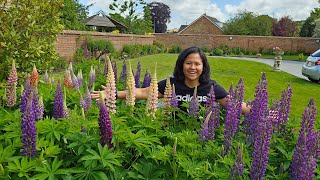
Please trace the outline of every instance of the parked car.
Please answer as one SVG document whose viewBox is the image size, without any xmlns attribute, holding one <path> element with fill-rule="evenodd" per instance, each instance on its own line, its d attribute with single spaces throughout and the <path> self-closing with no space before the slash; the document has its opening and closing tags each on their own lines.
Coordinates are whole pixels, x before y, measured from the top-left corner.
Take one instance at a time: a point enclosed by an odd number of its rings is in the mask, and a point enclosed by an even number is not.
<svg viewBox="0 0 320 180">
<path fill-rule="evenodd" d="M 306 76 L 310 81 L 320 83 L 320 49 L 319 49 L 308 57 L 305 64 L 303 65 L 302 70 L 302 75 Z"/>
</svg>

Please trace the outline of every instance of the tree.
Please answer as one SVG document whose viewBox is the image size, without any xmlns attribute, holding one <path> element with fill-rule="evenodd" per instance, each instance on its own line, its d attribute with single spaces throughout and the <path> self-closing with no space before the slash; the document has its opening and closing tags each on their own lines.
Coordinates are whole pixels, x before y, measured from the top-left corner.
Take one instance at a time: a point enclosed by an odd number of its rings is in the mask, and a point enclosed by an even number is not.
<svg viewBox="0 0 320 180">
<path fill-rule="evenodd" d="M 11 0 L 11 6 L 9 7 L 0 6 L 0 74 L 0 80 L 2 80 L 8 69 L 8 64 L 10 64 L 13 58 L 16 62 L 18 72 L 31 72 L 32 64 L 36 64 L 39 70 L 48 69 L 51 61 L 57 60 L 59 57 L 55 49 L 54 43 L 58 34 L 61 32 L 62 28 L 60 21 L 60 14 L 63 4 L 63 0 L 48 1 L 38 0 Z"/>
<path fill-rule="evenodd" d="M 130 0 L 124 0 L 122 4 L 117 0 L 113 0 L 115 1 L 113 3 L 109 5 L 109 9 L 114 12 L 113 13 L 109 13 L 110 16 L 120 22 L 124 24 L 128 27 L 128 32 L 131 32 L 135 34 L 142 34 L 146 32 L 151 32 L 152 28 L 151 16 L 150 15 L 150 10 L 146 9 L 146 3 L 142 0 L 138 0 L 134 1 Z M 143 11 L 143 16 L 139 15 L 142 13 L 139 11 Z M 140 10 L 137 8 L 141 8 L 142 6 L 142 10 L 138 11 Z"/>
<path fill-rule="evenodd" d="M 266 15 L 262 15 L 258 16 L 252 12 L 245 11 L 241 11 L 233 18 L 232 18 L 225 23 L 223 27 L 223 30 L 225 34 L 239 35 L 248 35 L 265 36 L 269 36 L 271 35 L 272 23 L 272 19 L 271 17 Z"/>
<path fill-rule="evenodd" d="M 91 4 L 87 6 L 83 5 L 77 0 L 64 0 L 64 5 L 62 9 L 62 12 L 61 17 L 60 15 L 62 25 L 64 25 L 64 29 L 75 30 L 85 30 L 86 28 L 85 24 L 82 21 L 86 19 L 88 17 L 89 11 L 89 7 L 90 7 L 94 4 Z"/>
<path fill-rule="evenodd" d="M 314 30 L 313 37 L 320 38 L 320 18 L 318 19 L 316 19 L 315 22 L 315 26 Z"/>
<path fill-rule="evenodd" d="M 272 34 L 275 36 L 285 36 L 287 37 L 294 36 L 297 31 L 297 28 L 295 22 L 290 19 L 289 16 L 284 16 L 278 21 L 275 20 L 273 23 L 272 30 Z"/>
<path fill-rule="evenodd" d="M 151 2 L 153 3 L 149 3 L 148 6 L 150 8 L 154 30 L 155 33 L 165 33 L 167 30 L 167 23 L 170 23 L 170 18 L 171 18 L 170 14 L 171 12 L 170 7 L 163 3 L 157 2 Z"/>
<path fill-rule="evenodd" d="M 303 24 L 299 35 L 302 37 L 312 37 L 314 31 L 315 25 L 315 20 L 320 18 L 320 8 L 315 8 L 314 10 L 310 12 L 310 16 L 307 18 Z"/>
</svg>

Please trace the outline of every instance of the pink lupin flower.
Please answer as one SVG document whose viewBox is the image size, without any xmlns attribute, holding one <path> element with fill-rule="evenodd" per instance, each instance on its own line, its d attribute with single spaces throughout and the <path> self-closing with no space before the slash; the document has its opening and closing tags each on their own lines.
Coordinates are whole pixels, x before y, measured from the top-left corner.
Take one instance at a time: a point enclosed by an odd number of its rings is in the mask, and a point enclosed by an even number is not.
<svg viewBox="0 0 320 180">
<path fill-rule="evenodd" d="M 64 86 L 68 88 L 72 88 L 73 86 L 72 80 L 71 77 L 70 70 L 66 70 L 64 78 Z"/>
<path fill-rule="evenodd" d="M 30 81 L 31 89 L 35 90 L 37 92 L 38 81 L 39 77 L 38 72 L 35 65 L 34 64 L 33 69 L 30 77 Z"/>
<path fill-rule="evenodd" d="M 108 69 L 106 85 L 106 93 L 107 91 L 106 98 L 106 106 L 107 106 L 110 113 L 115 114 L 116 112 L 116 86 L 114 74 L 112 67 L 111 62 L 109 58 L 110 57 L 107 57 L 108 63 Z"/>
<path fill-rule="evenodd" d="M 12 67 L 10 73 L 8 77 L 7 88 L 7 94 L 6 92 L 7 98 L 7 106 L 9 107 L 13 107 L 16 103 L 16 88 L 18 79 L 17 72 L 15 65 L 15 61 L 13 59 L 12 63 Z"/>
<path fill-rule="evenodd" d="M 131 67 L 131 63 L 129 61 L 129 66 L 127 74 L 127 88 L 126 101 L 126 105 L 129 106 L 133 107 L 135 104 L 135 82 Z"/>
<path fill-rule="evenodd" d="M 63 109 L 64 117 L 67 118 L 69 117 L 69 110 L 67 106 L 66 99 L 66 91 L 64 87 L 64 97 L 63 101 L 64 99 L 63 104 Z"/>
<path fill-rule="evenodd" d="M 157 110 L 158 100 L 158 85 L 156 73 L 156 67 L 155 65 L 155 69 L 149 89 L 149 95 L 147 101 L 147 110 L 146 108 L 147 113 L 145 113 L 149 116 L 153 116 L 151 117 L 155 118 L 155 114 Z"/>
</svg>

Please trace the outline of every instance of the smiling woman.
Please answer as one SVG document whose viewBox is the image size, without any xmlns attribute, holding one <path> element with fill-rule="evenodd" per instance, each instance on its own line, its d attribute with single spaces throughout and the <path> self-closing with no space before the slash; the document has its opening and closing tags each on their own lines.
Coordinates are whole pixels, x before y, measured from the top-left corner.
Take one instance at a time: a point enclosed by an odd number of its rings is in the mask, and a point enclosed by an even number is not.
<svg viewBox="0 0 320 180">
<path fill-rule="evenodd" d="M 204 53 L 200 48 L 196 47 L 191 47 L 182 51 L 179 55 L 175 66 L 173 75 L 170 79 L 170 83 L 175 85 L 175 92 L 177 97 L 179 109 L 185 110 L 181 105 L 185 102 L 189 102 L 192 98 L 195 88 L 197 88 L 197 95 L 200 104 L 204 105 L 206 101 L 208 95 L 210 91 L 211 86 L 213 86 L 216 101 L 221 105 L 225 107 L 226 105 L 226 98 L 228 94 L 225 89 L 221 86 L 214 80 L 210 79 L 210 67 L 207 59 Z M 150 88 L 149 87 L 145 88 L 139 88 L 135 89 L 135 99 L 147 99 L 149 94 Z M 159 81 L 158 84 L 158 97 L 163 99 L 166 85 L 166 79 Z M 125 91 L 118 91 L 117 94 L 118 99 L 125 99 L 127 92 Z M 242 109 L 242 113 L 249 113 L 250 109 L 243 102 Z M 93 91 L 92 94 L 92 98 L 98 99 L 100 91 Z M 106 89 L 103 89 L 104 93 L 106 93 Z"/>
</svg>

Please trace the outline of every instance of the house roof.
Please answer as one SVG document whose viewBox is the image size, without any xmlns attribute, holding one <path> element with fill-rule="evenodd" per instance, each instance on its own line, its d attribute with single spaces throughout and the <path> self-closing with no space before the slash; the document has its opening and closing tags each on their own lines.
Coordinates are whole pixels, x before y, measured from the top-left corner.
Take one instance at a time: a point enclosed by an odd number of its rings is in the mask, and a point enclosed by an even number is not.
<svg viewBox="0 0 320 180">
<path fill-rule="evenodd" d="M 91 26 L 104 27 L 111 27 L 115 28 L 116 27 L 123 28 L 127 28 L 126 26 L 115 20 L 108 16 L 99 16 L 98 14 L 90 17 L 85 20 L 84 21 L 85 25 Z"/>
<path fill-rule="evenodd" d="M 178 31 L 179 33 L 181 31 L 189 25 L 181 25 Z"/>
<path fill-rule="evenodd" d="M 196 22 L 201 18 L 204 17 L 208 19 L 208 20 L 222 31 L 222 27 L 223 23 L 216 19 L 216 18 L 209 16 L 205 14 L 202 15 L 191 23 L 192 24 L 186 25 L 181 25 L 180 29 L 179 28 L 178 34 L 179 34 L 183 31 L 185 30 L 190 26 Z M 187 26 L 185 27 L 182 29 L 181 29 L 183 26 Z"/>
</svg>

